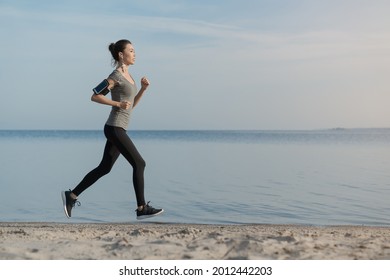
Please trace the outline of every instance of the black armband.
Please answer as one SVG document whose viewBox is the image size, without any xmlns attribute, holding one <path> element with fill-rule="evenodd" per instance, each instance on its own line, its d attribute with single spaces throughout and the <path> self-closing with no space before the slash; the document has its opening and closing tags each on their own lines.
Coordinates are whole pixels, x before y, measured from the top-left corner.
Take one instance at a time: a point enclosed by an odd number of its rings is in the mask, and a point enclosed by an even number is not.
<svg viewBox="0 0 390 280">
<path fill-rule="evenodd" d="M 101 83 L 94 88 L 93 89 L 94 94 L 99 95 L 99 94 L 106 95 L 108 94 L 109 90 L 108 88 L 109 84 L 109 83 L 107 79 L 104 79 Z"/>
</svg>

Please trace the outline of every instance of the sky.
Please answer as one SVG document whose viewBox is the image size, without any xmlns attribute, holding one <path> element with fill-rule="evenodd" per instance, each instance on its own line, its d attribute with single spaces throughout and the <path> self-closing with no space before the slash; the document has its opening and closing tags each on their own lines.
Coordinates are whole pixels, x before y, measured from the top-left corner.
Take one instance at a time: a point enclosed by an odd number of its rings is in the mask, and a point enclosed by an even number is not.
<svg viewBox="0 0 390 280">
<path fill-rule="evenodd" d="M 147 76 L 152 84 L 133 113 L 129 129 L 242 129 L 287 130 L 344 128 L 390 127 L 390 89 L 390 0 L 254 0 L 178 1 L 170 0 L 52 1 L 44 0 L 28 1 L 0 0 L 0 82 L 2 86 L 0 106 L 0 129 L 102 129 L 110 111 L 110 107 L 91 102 L 92 88 L 109 75 L 113 69 L 108 44 L 124 38 L 132 42 L 136 52 L 136 63 L 129 68 L 139 87 L 141 76 Z"/>
</svg>

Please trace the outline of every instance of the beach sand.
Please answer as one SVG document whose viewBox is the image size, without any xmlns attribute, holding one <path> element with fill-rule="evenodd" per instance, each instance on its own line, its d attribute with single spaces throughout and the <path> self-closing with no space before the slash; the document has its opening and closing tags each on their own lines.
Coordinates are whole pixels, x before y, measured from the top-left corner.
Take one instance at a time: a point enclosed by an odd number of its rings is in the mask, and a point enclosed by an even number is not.
<svg viewBox="0 0 390 280">
<path fill-rule="evenodd" d="M 198 260 L 240 260 L 261 259 L 274 260 L 281 259 L 304 260 L 312 259 L 316 260 L 381 259 L 390 259 L 390 227 L 349 226 L 327 226 L 323 227 L 290 225 L 220 225 L 176 224 L 143 223 L 127 224 L 103 224 L 19 223 L 4 223 L 0 224 L 0 259 L 14 259 L 61 260 L 80 259 L 84 260 L 135 259 L 144 260 L 148 259 L 181 260 L 189 259 Z"/>
</svg>

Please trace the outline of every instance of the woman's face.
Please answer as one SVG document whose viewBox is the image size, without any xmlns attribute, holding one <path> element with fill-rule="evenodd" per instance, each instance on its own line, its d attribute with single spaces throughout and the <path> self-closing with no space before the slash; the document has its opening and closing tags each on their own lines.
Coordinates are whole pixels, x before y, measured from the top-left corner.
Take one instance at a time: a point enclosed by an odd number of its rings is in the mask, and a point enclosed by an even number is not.
<svg viewBox="0 0 390 280">
<path fill-rule="evenodd" d="M 123 63 L 127 65 L 133 65 L 135 62 L 135 51 L 133 46 L 131 45 L 133 44 L 127 44 L 125 48 L 122 53 L 123 55 Z"/>
</svg>

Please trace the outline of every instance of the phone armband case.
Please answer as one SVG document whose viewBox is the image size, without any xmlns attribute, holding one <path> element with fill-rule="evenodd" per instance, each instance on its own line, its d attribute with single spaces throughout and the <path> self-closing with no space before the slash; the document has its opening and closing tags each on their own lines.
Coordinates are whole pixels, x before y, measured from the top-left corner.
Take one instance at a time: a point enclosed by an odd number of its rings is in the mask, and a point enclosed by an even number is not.
<svg viewBox="0 0 390 280">
<path fill-rule="evenodd" d="M 108 80 L 106 79 L 103 80 L 103 81 L 94 88 L 93 89 L 94 94 L 99 95 L 99 94 L 106 95 L 108 94 L 109 90 L 108 88 L 109 84 Z"/>
</svg>

